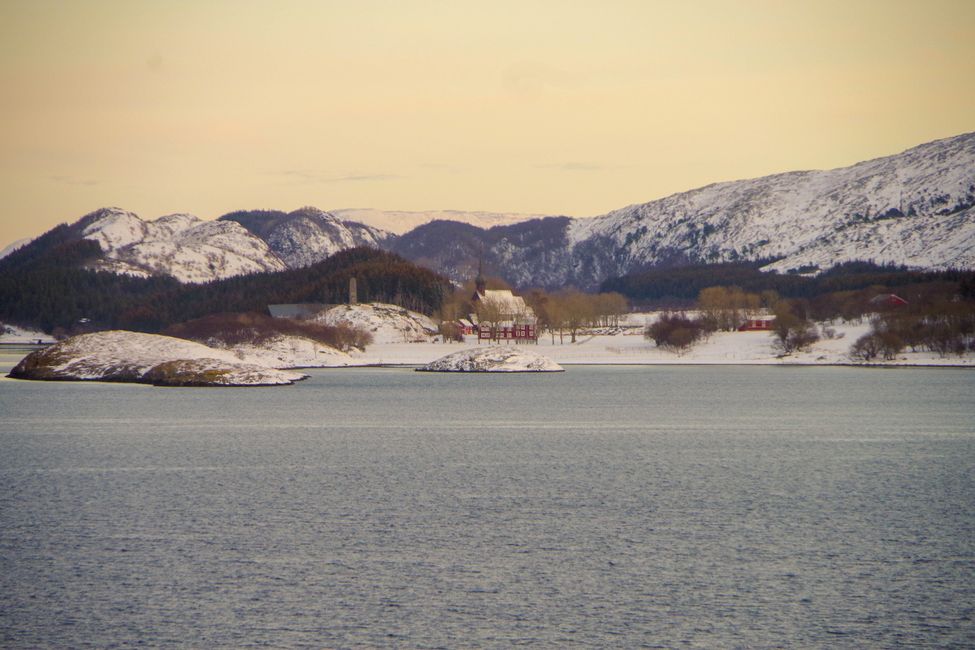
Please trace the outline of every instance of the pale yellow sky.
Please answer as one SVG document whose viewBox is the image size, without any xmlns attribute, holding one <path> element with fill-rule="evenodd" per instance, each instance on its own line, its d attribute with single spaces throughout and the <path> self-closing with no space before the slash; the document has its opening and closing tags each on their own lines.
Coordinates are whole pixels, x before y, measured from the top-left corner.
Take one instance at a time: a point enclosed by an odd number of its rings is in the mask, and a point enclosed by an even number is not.
<svg viewBox="0 0 975 650">
<path fill-rule="evenodd" d="M 975 130 L 975 4 L 972 0 L 880 1 L 499 1 L 289 1 L 1 1 L 0 9 L 0 246 L 113 204 L 150 218 L 181 211 L 212 219 L 233 209 L 301 207 L 517 211 L 588 216 L 713 182 L 799 169 L 830 168 L 897 152 L 923 142 Z"/>
</svg>

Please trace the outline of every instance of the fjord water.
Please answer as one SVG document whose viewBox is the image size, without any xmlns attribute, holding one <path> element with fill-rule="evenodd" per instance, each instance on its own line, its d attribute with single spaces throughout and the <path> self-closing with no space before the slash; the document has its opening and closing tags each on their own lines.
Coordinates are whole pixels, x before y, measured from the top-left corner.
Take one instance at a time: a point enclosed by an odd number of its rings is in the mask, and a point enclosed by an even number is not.
<svg viewBox="0 0 975 650">
<path fill-rule="evenodd" d="M 562 374 L 493 376 L 424 374 L 401 369 L 323 370 L 294 387 L 265 389 L 165 389 L 126 385 L 0 381 L 0 645 L 6 648 L 156 646 L 229 647 L 505 647 L 522 643 L 546 647 L 872 647 L 968 645 L 975 634 L 975 372 L 965 370 L 737 367 L 572 367 Z"/>
</svg>

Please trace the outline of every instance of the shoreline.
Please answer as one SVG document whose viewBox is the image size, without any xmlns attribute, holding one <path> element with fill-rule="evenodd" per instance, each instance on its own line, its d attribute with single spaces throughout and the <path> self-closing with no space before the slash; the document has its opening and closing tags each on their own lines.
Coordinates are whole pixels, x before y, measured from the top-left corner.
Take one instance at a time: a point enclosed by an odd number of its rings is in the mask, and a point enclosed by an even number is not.
<svg viewBox="0 0 975 650">
<path fill-rule="evenodd" d="M 631 315 L 630 329 L 611 333 L 581 333 L 576 342 L 553 342 L 547 334 L 534 344 L 498 343 L 483 345 L 474 337 L 458 342 L 392 340 L 388 332 L 363 351 L 352 351 L 343 365 L 295 365 L 293 369 L 312 369 L 318 367 L 414 368 L 428 364 L 451 353 L 496 345 L 516 348 L 522 345 L 562 366 L 773 366 L 814 367 L 821 366 L 875 368 L 975 368 L 975 354 L 942 356 L 932 351 L 903 351 L 893 360 L 859 361 L 849 358 L 851 344 L 870 329 L 869 322 L 857 321 L 830 324 L 833 336 L 817 341 L 805 350 L 784 355 L 775 347 L 775 338 L 765 331 L 739 332 L 717 332 L 690 348 L 679 353 L 659 348 L 636 332 L 640 315 Z M 15 358 L 48 346 L 22 340 L 0 341 L 0 354 L 16 364 Z"/>
</svg>

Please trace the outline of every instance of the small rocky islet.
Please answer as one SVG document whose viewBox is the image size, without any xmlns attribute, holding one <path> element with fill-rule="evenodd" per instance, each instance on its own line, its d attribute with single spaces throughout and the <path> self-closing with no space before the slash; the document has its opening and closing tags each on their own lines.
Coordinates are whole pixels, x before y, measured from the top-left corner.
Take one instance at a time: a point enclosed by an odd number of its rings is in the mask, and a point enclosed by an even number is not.
<svg viewBox="0 0 975 650">
<path fill-rule="evenodd" d="M 522 346 L 491 346 L 458 351 L 416 369 L 422 372 L 463 372 L 480 373 L 493 372 L 497 373 L 530 372 L 561 372 L 565 369 L 546 357 Z"/>
</svg>

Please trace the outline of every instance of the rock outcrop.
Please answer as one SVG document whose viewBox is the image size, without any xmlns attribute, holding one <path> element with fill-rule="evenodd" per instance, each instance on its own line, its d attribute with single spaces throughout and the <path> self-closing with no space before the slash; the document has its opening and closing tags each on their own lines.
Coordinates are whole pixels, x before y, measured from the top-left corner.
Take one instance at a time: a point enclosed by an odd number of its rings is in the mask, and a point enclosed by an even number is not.
<svg viewBox="0 0 975 650">
<path fill-rule="evenodd" d="M 482 347 L 459 351 L 443 357 L 416 370 L 426 372 L 562 372 L 563 368 L 553 361 L 531 350 L 527 350 L 522 346 L 495 346 L 491 347 Z"/>
<path fill-rule="evenodd" d="M 214 349 L 201 344 L 172 337 L 116 330 L 79 335 L 28 355 L 9 373 L 12 378 L 43 380 L 82 381 L 106 381 L 178 386 L 257 386 L 286 385 L 305 378 L 304 374 L 241 361 L 233 352 Z"/>
</svg>

